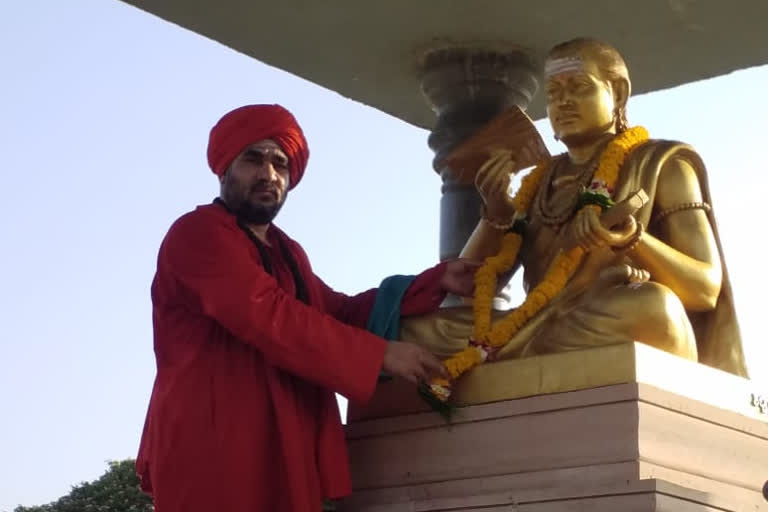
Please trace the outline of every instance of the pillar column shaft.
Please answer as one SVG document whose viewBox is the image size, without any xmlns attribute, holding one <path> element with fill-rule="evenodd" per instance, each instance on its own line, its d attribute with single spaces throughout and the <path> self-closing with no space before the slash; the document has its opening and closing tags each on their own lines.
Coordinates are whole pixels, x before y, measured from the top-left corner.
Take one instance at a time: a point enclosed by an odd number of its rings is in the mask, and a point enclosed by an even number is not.
<svg viewBox="0 0 768 512">
<path fill-rule="evenodd" d="M 454 149 L 495 117 L 514 105 L 525 110 L 538 86 L 535 69 L 528 55 L 521 51 L 500 52 L 479 48 L 454 47 L 435 50 L 427 54 L 423 62 L 422 91 L 437 115 L 437 121 L 428 141 L 430 147 L 435 151 L 434 168 L 441 175 L 443 182 L 440 209 L 440 260 L 457 257 L 479 219 L 481 202 L 473 183 L 460 182 L 453 169 L 440 163 Z"/>
</svg>

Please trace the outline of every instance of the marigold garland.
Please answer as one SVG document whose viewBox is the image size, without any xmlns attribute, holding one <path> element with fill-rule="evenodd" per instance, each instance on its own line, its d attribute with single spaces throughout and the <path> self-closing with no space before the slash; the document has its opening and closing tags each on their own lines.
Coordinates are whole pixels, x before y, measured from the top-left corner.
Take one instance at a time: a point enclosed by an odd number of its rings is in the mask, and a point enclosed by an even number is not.
<svg viewBox="0 0 768 512">
<path fill-rule="evenodd" d="M 510 270 L 515 265 L 522 242 L 522 236 L 515 231 L 504 235 L 499 253 L 486 259 L 475 275 L 475 295 L 473 305 L 474 334 L 465 349 L 447 359 L 444 364 L 452 379 L 435 378 L 430 382 L 429 389 L 435 397 L 444 402 L 450 397 L 453 382 L 467 371 L 480 364 L 505 344 L 534 316 L 561 292 L 583 260 L 585 253 L 580 246 L 558 254 L 543 279 L 528 295 L 522 305 L 491 326 L 492 301 L 496 291 L 498 276 Z M 584 208 L 590 208 L 599 212 L 610 203 L 621 167 L 628 156 L 636 147 L 648 140 L 649 136 L 646 129 L 638 126 L 627 130 L 614 137 L 601 154 L 591 184 L 583 196 Z M 543 162 L 524 178 L 518 191 L 512 200 L 517 218 L 521 219 L 525 217 L 546 173 L 548 162 Z"/>
</svg>

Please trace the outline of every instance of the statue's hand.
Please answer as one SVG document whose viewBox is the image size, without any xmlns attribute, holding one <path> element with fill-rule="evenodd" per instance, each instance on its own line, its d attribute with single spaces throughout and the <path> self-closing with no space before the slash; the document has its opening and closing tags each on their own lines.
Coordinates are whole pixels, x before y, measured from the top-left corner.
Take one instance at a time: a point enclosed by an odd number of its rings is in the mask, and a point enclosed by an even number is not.
<svg viewBox="0 0 768 512">
<path fill-rule="evenodd" d="M 508 223 L 513 218 L 514 210 L 509 192 L 511 174 L 515 168 L 515 162 L 510 151 L 495 151 L 492 155 L 483 165 L 478 172 L 475 179 L 475 185 L 485 205 L 486 217 L 498 223 Z"/>
<path fill-rule="evenodd" d="M 587 252 L 597 248 L 606 247 L 622 247 L 628 244 L 636 234 L 638 227 L 637 222 L 633 216 L 629 215 L 624 222 L 614 229 L 608 229 L 601 223 L 599 213 L 591 208 L 584 208 L 578 212 L 571 225 L 570 232 L 570 244 L 580 246 Z"/>
<path fill-rule="evenodd" d="M 625 264 L 621 264 L 604 268 L 598 276 L 596 283 L 596 288 L 603 288 L 612 286 L 629 284 L 630 285 L 638 285 L 650 280 L 650 274 L 647 270 Z"/>
<path fill-rule="evenodd" d="M 586 294 L 579 300 L 578 304 L 589 304 L 594 299 L 598 297 L 608 289 L 617 286 L 627 285 L 631 287 L 637 287 L 650 280 L 650 274 L 647 270 L 637 267 L 625 264 L 619 264 L 604 268 L 598 275 L 593 284 L 588 289 Z"/>
</svg>

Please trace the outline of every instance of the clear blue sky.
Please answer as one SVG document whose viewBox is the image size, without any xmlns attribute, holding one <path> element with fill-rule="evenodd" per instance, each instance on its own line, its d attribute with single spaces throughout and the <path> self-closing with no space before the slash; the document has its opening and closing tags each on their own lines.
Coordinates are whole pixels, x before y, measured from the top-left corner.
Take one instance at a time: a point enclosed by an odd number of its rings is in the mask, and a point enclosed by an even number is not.
<svg viewBox="0 0 768 512">
<path fill-rule="evenodd" d="M 105 469 L 104 460 L 134 457 L 154 374 L 149 292 L 158 245 L 170 223 L 180 214 L 215 197 L 218 184 L 205 165 L 205 146 L 209 128 L 227 109 L 247 103 L 278 101 L 293 111 L 303 125 L 313 151 L 308 172 L 279 217 L 279 224 L 304 245 L 318 274 L 339 290 L 353 292 L 372 286 L 389 274 L 417 272 L 436 263 L 440 180 L 433 171 L 425 132 L 113 0 L 27 0 L 6 5 L 0 18 L 0 149 L 5 199 L 0 207 L 0 322 L 0 510 L 47 502 L 65 494 L 71 484 L 97 477 Z M 768 66 L 633 99 L 629 108 L 630 122 L 647 126 L 654 137 L 682 139 L 695 145 L 707 161 L 752 373 L 765 384 L 768 355 L 762 321 L 767 279 L 765 264 L 766 135 Z M 554 151 L 560 151 L 545 123 L 538 123 Z"/>
</svg>

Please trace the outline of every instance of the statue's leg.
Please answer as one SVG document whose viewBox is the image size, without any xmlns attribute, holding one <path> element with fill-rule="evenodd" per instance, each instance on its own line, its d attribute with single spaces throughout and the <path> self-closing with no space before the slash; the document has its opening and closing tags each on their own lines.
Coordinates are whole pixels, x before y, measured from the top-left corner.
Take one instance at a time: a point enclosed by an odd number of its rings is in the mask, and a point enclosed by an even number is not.
<svg viewBox="0 0 768 512">
<path fill-rule="evenodd" d="M 472 309 L 467 307 L 458 307 L 456 308 L 444 308 L 432 313 L 419 316 L 402 318 L 400 329 L 400 340 L 413 342 L 422 346 L 439 357 L 447 357 L 464 349 L 467 345 L 472 334 L 473 326 Z"/>
<path fill-rule="evenodd" d="M 689 319 L 678 297 L 666 286 L 653 282 L 647 282 L 639 284 L 611 286 L 596 293 L 585 293 L 583 299 L 567 310 L 555 315 L 536 335 L 523 352 L 525 356 L 638 341 L 695 361 L 697 357 L 695 338 Z"/>
<path fill-rule="evenodd" d="M 471 307 L 451 307 L 442 308 L 435 312 L 424 315 L 402 318 L 400 328 L 400 340 L 412 342 L 420 345 L 441 358 L 446 358 L 466 348 L 473 333 L 473 312 Z M 492 316 L 494 321 L 504 316 L 507 312 L 493 311 Z"/>
</svg>

